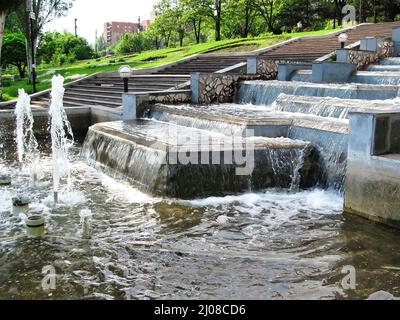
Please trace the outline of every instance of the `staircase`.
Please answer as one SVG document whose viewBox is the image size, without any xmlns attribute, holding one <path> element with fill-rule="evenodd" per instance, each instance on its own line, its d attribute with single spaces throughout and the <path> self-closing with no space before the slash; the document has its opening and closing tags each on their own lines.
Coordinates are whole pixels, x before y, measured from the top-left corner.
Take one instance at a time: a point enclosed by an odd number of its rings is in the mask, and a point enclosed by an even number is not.
<svg viewBox="0 0 400 320">
<path fill-rule="evenodd" d="M 196 57 L 192 59 L 166 68 L 157 72 L 157 74 L 189 74 L 195 72 L 213 73 L 246 61 L 249 54 L 243 54 L 239 55 L 235 54 L 230 55 L 222 54 L 204 54 Z"/>
<path fill-rule="evenodd" d="M 267 57 L 273 60 L 279 60 L 296 61 L 306 63 L 310 63 L 319 58 L 335 51 L 339 46 L 337 35 L 328 35 L 330 36 L 318 37 L 313 37 L 301 38 L 281 46 L 275 48 L 262 54 L 262 56 Z M 399 26 L 399 22 L 395 22 L 391 23 L 371 24 L 356 27 L 347 31 L 348 37 L 349 35 L 348 45 L 356 42 L 366 37 L 371 36 L 379 37 L 380 38 L 391 37 L 393 27 Z"/>
<path fill-rule="evenodd" d="M 325 36 L 300 38 L 262 50 L 241 54 L 204 54 L 159 68 L 147 75 L 135 75 L 130 80 L 129 91 L 134 93 L 167 90 L 183 84 L 190 79 L 190 73 L 197 72 L 213 73 L 247 61 L 248 56 L 260 55 L 275 60 L 297 61 L 310 64 L 314 60 L 333 52 L 339 47 L 337 37 L 341 30 L 333 34 Z M 91 77 L 66 86 L 65 97 L 65 107 L 88 105 L 99 105 L 113 108 L 120 107 L 122 103 L 123 83 L 115 72 Z M 361 25 L 348 30 L 349 39 L 348 44 L 354 43 L 368 36 L 391 37 L 393 27 L 400 26 L 399 22 L 392 23 L 370 24 Z M 50 99 L 48 93 L 32 99 L 35 106 L 40 107 L 47 107 Z"/>
<path fill-rule="evenodd" d="M 98 105 L 112 108 L 116 108 L 122 106 L 123 82 L 118 75 L 111 73 L 86 79 L 66 87 L 64 98 L 64 103 L 65 107 L 72 107 L 86 105 Z M 173 89 L 189 81 L 189 75 L 137 75 L 131 77 L 129 81 L 129 92 L 136 93 L 140 92 L 161 91 Z M 48 107 L 50 100 L 50 95 L 46 94 L 33 100 L 32 105 L 44 108 Z"/>
</svg>

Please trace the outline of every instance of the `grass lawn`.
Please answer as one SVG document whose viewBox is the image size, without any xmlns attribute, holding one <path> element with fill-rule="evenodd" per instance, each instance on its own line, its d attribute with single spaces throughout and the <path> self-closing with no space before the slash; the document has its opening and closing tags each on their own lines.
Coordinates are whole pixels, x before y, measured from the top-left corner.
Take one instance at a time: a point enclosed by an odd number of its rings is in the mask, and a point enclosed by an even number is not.
<svg viewBox="0 0 400 320">
<path fill-rule="evenodd" d="M 38 74 L 38 79 L 37 90 L 44 90 L 50 88 L 51 84 L 51 79 L 54 74 L 59 74 L 65 77 L 67 83 L 91 74 L 98 72 L 116 71 L 122 65 L 128 65 L 132 68 L 139 69 L 155 67 L 183 59 L 192 55 L 203 53 L 218 52 L 222 53 L 227 52 L 237 52 L 250 51 L 262 48 L 285 41 L 294 37 L 312 35 L 322 35 L 335 31 L 333 30 L 322 30 L 311 32 L 295 33 L 272 36 L 242 39 L 237 39 L 225 40 L 218 42 L 211 42 L 177 48 L 172 48 L 143 52 L 139 54 L 125 55 L 105 58 L 80 61 L 70 65 L 64 65 L 59 67 L 48 65 L 40 65 L 37 70 Z M 13 86 L 3 87 L 3 100 L 12 100 L 17 97 L 19 88 L 24 88 L 26 92 L 31 93 L 31 88 L 26 79 L 14 81 Z"/>
</svg>

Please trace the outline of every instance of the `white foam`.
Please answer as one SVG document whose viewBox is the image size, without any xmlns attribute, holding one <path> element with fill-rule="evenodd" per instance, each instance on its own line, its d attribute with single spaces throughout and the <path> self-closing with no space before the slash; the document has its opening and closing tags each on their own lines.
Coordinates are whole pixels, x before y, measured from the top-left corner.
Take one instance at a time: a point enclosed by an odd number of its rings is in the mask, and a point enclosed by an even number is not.
<svg viewBox="0 0 400 320">
<path fill-rule="evenodd" d="M 287 193 L 281 190 L 272 191 L 268 191 L 264 193 L 249 193 L 235 196 L 217 197 L 213 197 L 189 201 L 182 201 L 184 204 L 196 207 L 211 207 L 218 211 L 234 210 L 243 214 L 249 214 L 250 216 L 264 219 L 269 225 L 276 226 L 289 221 L 294 217 L 302 212 L 307 211 L 309 216 L 315 214 L 319 215 L 332 214 L 341 214 L 343 209 L 343 197 L 336 192 L 317 189 L 312 191 L 304 191 L 296 193 Z"/>
<path fill-rule="evenodd" d="M 229 221 L 229 217 L 225 215 L 222 215 L 217 218 L 217 223 L 221 225 L 227 224 Z"/>
<path fill-rule="evenodd" d="M 118 181 L 112 178 L 105 175 L 101 175 L 101 179 L 100 180 L 103 186 L 105 186 L 114 196 L 114 198 L 121 198 L 126 201 L 130 203 L 150 203 L 155 201 L 156 199 L 134 188 L 127 183 L 122 181 Z M 109 199 L 110 201 L 114 199 Z"/>
</svg>

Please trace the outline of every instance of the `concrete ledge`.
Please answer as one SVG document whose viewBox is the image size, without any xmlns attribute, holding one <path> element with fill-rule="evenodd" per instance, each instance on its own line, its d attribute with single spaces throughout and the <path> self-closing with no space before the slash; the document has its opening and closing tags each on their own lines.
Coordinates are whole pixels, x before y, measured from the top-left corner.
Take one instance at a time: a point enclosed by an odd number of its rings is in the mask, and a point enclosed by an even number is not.
<svg viewBox="0 0 400 320">
<path fill-rule="evenodd" d="M 394 42 L 395 56 L 399 56 L 400 54 L 400 27 L 394 27 L 392 31 L 392 41 Z"/>
<path fill-rule="evenodd" d="M 350 78 L 357 70 L 356 66 L 348 63 L 338 62 L 324 62 L 322 63 L 318 62 L 314 62 L 312 68 L 313 72 L 312 77 L 312 82 L 317 83 L 348 83 Z"/>
<path fill-rule="evenodd" d="M 308 64 L 300 64 L 280 63 L 282 64 L 278 64 L 278 80 L 281 81 L 290 81 L 293 74 L 295 72 L 299 70 L 310 70 L 312 69 L 312 65 Z"/>
<path fill-rule="evenodd" d="M 360 41 L 360 50 L 376 52 L 378 51 L 378 39 L 375 37 L 366 37 Z"/>
<path fill-rule="evenodd" d="M 168 90 L 164 91 L 160 91 L 131 93 L 127 93 L 123 94 L 123 99 L 122 116 L 124 120 L 133 120 L 143 116 L 146 111 L 152 103 L 187 103 L 191 101 L 192 94 L 191 90 Z"/>
<path fill-rule="evenodd" d="M 400 152 L 398 139 L 400 127 L 400 112 L 373 113 L 369 112 L 355 112 L 350 114 L 350 128 L 347 175 L 345 191 L 345 211 L 354 214 L 391 226 L 400 227 Z"/>
</svg>

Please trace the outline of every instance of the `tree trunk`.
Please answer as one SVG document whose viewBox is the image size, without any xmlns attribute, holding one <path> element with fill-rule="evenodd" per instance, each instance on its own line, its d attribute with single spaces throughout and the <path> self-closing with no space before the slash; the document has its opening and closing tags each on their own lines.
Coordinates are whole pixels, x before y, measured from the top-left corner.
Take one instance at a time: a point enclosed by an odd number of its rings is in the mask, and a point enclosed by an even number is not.
<svg viewBox="0 0 400 320">
<path fill-rule="evenodd" d="M 195 34 L 196 42 L 198 44 L 200 43 L 201 31 L 201 26 L 202 20 L 200 17 L 198 22 L 196 22 L 195 18 L 193 21 L 194 30 Z"/>
<path fill-rule="evenodd" d="M 18 68 L 19 75 L 21 79 L 25 78 L 26 65 L 24 65 L 18 64 L 17 66 L 16 64 L 17 70 Z"/>
<path fill-rule="evenodd" d="M 2 66 L 1 61 L 1 54 L 3 41 L 4 31 L 5 22 L 8 12 L 9 11 L 3 11 L 1 12 L 0 13 L 0 102 L 2 99 L 2 90 L 3 92 L 1 77 L 2 76 L 1 73 Z"/>
<path fill-rule="evenodd" d="M 181 48 L 183 45 L 184 38 L 185 34 L 185 31 L 181 31 L 179 34 L 180 46 Z"/>
<path fill-rule="evenodd" d="M 270 32 L 273 32 L 273 1 L 270 1 L 269 18 L 269 23 L 268 27 Z"/>
<path fill-rule="evenodd" d="M 221 21 L 219 16 L 217 16 L 215 22 L 215 27 L 216 29 L 215 34 L 216 32 L 215 39 L 217 41 L 221 41 Z"/>
<path fill-rule="evenodd" d="M 244 29 L 242 33 L 242 36 L 243 38 L 247 38 L 249 33 L 249 29 L 251 9 L 250 9 L 248 4 L 246 4 L 246 8 L 245 19 Z"/>
<path fill-rule="evenodd" d="M 215 3 L 216 9 L 216 16 L 214 17 L 215 21 L 215 40 L 217 41 L 221 41 L 221 15 L 222 5 L 220 0 L 216 0 L 216 5 Z"/>
<path fill-rule="evenodd" d="M 29 38 L 27 39 L 26 48 L 26 55 L 28 70 L 28 82 L 31 83 L 31 77 L 32 73 L 31 62 L 32 61 L 31 54 L 31 48 Z"/>
<path fill-rule="evenodd" d="M 338 24 L 338 26 L 342 26 L 342 7 L 339 0 L 335 0 L 336 13 Z"/>
</svg>

